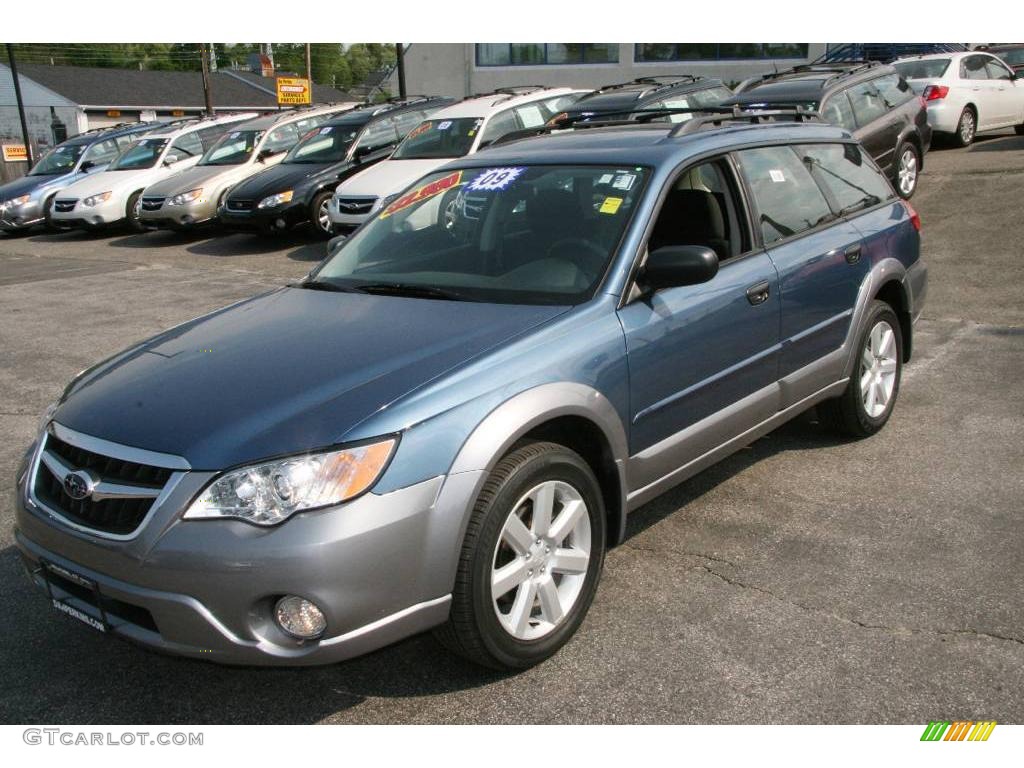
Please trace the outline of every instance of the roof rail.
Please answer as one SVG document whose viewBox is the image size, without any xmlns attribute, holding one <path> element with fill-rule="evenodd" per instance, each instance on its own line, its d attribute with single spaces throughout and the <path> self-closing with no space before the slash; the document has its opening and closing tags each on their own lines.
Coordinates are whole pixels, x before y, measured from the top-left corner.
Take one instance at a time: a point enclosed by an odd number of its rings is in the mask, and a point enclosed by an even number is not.
<svg viewBox="0 0 1024 768">
<path fill-rule="evenodd" d="M 842 77 L 875 67 L 884 66 L 884 62 L 873 60 L 860 60 L 858 61 L 836 62 L 816 62 L 808 64 L 797 65 L 780 70 L 751 77 L 744 80 L 737 86 L 735 93 L 743 92 L 753 85 L 784 76 L 805 73 L 833 73 L 833 77 L 827 78 L 826 82 L 829 83 L 838 78 Z"/>
<path fill-rule="evenodd" d="M 494 94 L 515 95 L 525 95 L 534 92 L 548 89 L 550 86 L 538 85 L 526 85 L 524 86 L 513 86 L 498 88 L 494 90 Z"/>
<path fill-rule="evenodd" d="M 718 128 L 729 122 L 748 122 L 752 124 L 760 124 L 770 117 L 774 122 L 776 118 L 786 116 L 796 122 L 820 121 L 819 113 L 799 105 L 772 105 L 772 109 L 743 110 L 738 106 L 730 107 L 707 108 L 703 111 L 715 113 L 701 117 L 697 117 L 677 125 L 669 134 L 670 138 L 691 134 L 707 126 Z"/>
<path fill-rule="evenodd" d="M 677 114 L 694 115 L 691 120 L 674 125 L 668 136 L 675 137 L 692 133 L 706 126 L 720 127 L 725 122 L 749 122 L 753 124 L 762 123 L 766 118 L 789 117 L 797 123 L 820 119 L 818 113 L 801 105 L 780 105 L 771 109 L 744 109 L 738 105 L 728 107 L 666 108 L 612 111 L 572 115 L 558 115 L 543 126 L 511 132 L 500 137 L 487 146 L 492 146 L 559 131 L 608 127 L 639 126 L 648 124 L 657 118 Z"/>
</svg>

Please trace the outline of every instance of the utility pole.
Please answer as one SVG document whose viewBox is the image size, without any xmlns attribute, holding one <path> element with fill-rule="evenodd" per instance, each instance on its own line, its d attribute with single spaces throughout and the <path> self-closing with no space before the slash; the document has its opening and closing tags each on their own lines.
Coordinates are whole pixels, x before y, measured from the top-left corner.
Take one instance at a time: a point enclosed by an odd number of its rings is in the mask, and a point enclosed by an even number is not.
<svg viewBox="0 0 1024 768">
<path fill-rule="evenodd" d="M 209 50 L 206 44 L 200 43 L 202 78 L 206 109 L 207 116 L 211 117 L 215 114 L 211 96 L 209 70 Z"/>
<path fill-rule="evenodd" d="M 27 167 L 31 169 L 33 162 L 33 155 L 30 140 L 25 111 L 14 52 L 13 45 L 9 43 L 6 45 L 13 82 L 17 106 L 19 114 L 24 144 L 26 149 Z"/>
<path fill-rule="evenodd" d="M 310 94 L 312 94 L 312 81 L 311 48 L 311 43 L 306 43 L 305 46 L 306 68 L 306 78 L 310 87 Z"/>
<path fill-rule="evenodd" d="M 396 56 L 398 80 L 399 96 L 404 99 L 406 96 L 406 82 L 405 75 L 404 52 L 404 43 L 396 43 Z"/>
</svg>

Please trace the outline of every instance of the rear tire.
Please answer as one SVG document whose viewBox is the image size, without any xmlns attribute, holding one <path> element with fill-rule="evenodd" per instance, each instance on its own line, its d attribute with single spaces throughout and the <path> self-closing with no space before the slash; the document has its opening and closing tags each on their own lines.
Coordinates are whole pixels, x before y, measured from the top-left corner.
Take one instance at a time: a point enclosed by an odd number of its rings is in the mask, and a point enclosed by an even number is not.
<svg viewBox="0 0 1024 768">
<path fill-rule="evenodd" d="M 135 232 L 142 232 L 146 231 L 141 222 L 140 216 L 141 212 L 141 199 L 143 192 L 141 190 L 132 194 L 127 201 L 125 213 L 128 227 Z"/>
<path fill-rule="evenodd" d="M 898 395 L 902 371 L 903 343 L 898 317 L 889 304 L 875 299 L 871 305 L 856 351 L 856 361 L 847 387 L 839 397 L 822 402 L 818 407 L 819 420 L 842 434 L 855 438 L 869 437 L 882 429 L 890 417 Z"/>
<path fill-rule="evenodd" d="M 952 137 L 954 145 L 961 148 L 969 146 L 973 142 L 977 132 L 977 116 L 970 107 L 965 107 L 960 116 L 956 130 Z"/>
<path fill-rule="evenodd" d="M 480 665 L 501 670 L 526 669 L 554 655 L 572 636 L 583 621 L 596 591 L 604 559 L 606 523 L 600 487 L 590 467 L 578 454 L 558 444 L 543 442 L 518 445 L 498 463 L 483 487 L 468 524 L 459 560 L 448 623 L 434 631 L 439 641 L 450 650 Z"/>
</svg>

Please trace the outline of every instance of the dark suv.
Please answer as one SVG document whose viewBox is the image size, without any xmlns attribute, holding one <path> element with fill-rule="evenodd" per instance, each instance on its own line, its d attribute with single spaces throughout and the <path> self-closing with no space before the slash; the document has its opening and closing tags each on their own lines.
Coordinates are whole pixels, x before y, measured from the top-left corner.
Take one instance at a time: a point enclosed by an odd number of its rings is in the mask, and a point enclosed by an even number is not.
<svg viewBox="0 0 1024 768">
<path fill-rule="evenodd" d="M 801 106 L 819 111 L 824 120 L 847 129 L 856 137 L 891 180 L 901 197 L 908 200 L 915 192 L 924 156 L 930 147 L 932 131 L 928 123 L 926 105 L 892 66 L 875 62 L 850 64 L 809 64 L 748 80 L 740 85 L 734 97 L 723 104 L 744 107 Z"/>
<path fill-rule="evenodd" d="M 637 112 L 660 109 L 693 109 L 716 106 L 734 94 L 721 80 L 688 75 L 672 75 L 639 78 L 630 82 L 606 86 L 582 98 L 553 120 L 572 120 L 587 119 L 599 115 L 620 114 L 627 115 Z M 681 122 L 689 118 L 689 114 L 680 111 L 665 118 L 673 122 Z"/>
<path fill-rule="evenodd" d="M 341 181 L 354 173 L 388 157 L 404 136 L 432 113 L 454 101 L 449 98 L 419 96 L 356 108 L 327 122 L 304 138 L 290 150 L 281 163 L 257 174 L 240 183 L 229 192 L 219 212 L 220 222 L 230 227 L 266 233 L 282 231 L 310 221 L 315 231 L 325 237 L 330 235 L 332 226 L 328 213 L 328 205 L 334 191 Z"/>
</svg>

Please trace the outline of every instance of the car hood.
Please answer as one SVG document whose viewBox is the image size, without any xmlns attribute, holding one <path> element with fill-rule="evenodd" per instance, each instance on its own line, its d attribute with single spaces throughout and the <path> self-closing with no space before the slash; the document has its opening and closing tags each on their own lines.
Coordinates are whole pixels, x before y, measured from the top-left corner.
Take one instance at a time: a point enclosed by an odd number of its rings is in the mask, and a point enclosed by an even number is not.
<svg viewBox="0 0 1024 768">
<path fill-rule="evenodd" d="M 169 330 L 93 368 L 76 381 L 54 415 L 55 420 L 71 429 L 122 444 L 182 456 L 196 469 L 216 470 L 281 454 L 297 453 L 336 444 L 356 425 L 423 384 L 565 311 L 559 307 L 506 305 L 328 292 L 282 287 Z"/>
<path fill-rule="evenodd" d="M 146 196 L 164 196 L 168 197 L 192 190 L 223 174 L 237 171 L 240 166 L 195 166 L 178 174 L 149 186 L 145 191 Z"/>
<path fill-rule="evenodd" d="M 31 193 L 50 182 L 60 178 L 67 178 L 69 174 L 61 175 L 33 176 L 25 176 L 0 186 L 0 203 Z"/>
<path fill-rule="evenodd" d="M 62 190 L 59 197 L 83 199 L 90 196 L 112 190 L 116 195 L 138 189 L 140 184 L 145 187 L 148 179 L 154 176 L 160 176 L 160 171 L 156 168 L 128 171 L 110 171 L 94 172 L 82 177 Z"/>
<path fill-rule="evenodd" d="M 449 159 L 419 159 L 399 160 L 389 159 L 376 164 L 345 181 L 338 189 L 337 195 L 370 196 L 383 197 L 403 190 L 417 180 L 448 163 Z"/>
<path fill-rule="evenodd" d="M 340 163 L 318 164 L 281 163 L 258 173 L 233 188 L 228 199 L 247 200 L 256 200 L 307 184 L 312 180 L 327 176 L 335 175 L 348 165 L 347 160 Z"/>
</svg>

